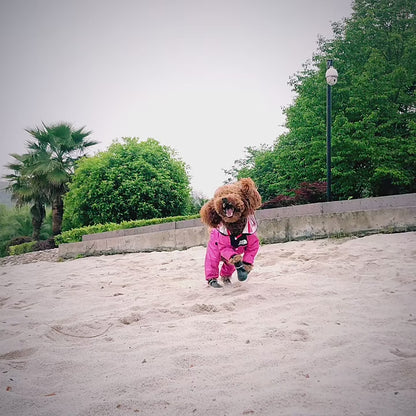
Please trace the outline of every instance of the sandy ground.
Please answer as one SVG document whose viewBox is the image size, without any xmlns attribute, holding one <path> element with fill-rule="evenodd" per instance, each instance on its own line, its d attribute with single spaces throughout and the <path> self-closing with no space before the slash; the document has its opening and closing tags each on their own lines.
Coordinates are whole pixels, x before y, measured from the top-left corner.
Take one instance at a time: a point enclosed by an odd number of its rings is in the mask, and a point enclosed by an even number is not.
<svg viewBox="0 0 416 416">
<path fill-rule="evenodd" d="M 42 262 L 0 266 L 0 416 L 173 415 L 387 415 L 416 415 L 416 232 L 353 238 L 295 242 L 262 246 L 248 281 L 240 283 L 234 276 L 232 287 L 217 289 L 206 286 L 203 273 L 204 247 L 197 247 L 184 251 L 143 253 L 85 258 L 62 262 Z"/>
</svg>

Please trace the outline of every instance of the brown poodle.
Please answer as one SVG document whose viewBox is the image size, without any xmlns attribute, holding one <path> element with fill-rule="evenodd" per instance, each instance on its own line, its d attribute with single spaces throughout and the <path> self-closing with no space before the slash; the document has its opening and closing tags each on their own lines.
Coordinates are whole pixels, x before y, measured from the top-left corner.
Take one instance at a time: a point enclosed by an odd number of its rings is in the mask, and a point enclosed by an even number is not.
<svg viewBox="0 0 416 416">
<path fill-rule="evenodd" d="M 261 206 L 261 198 L 252 179 L 244 178 L 235 183 L 224 185 L 217 189 L 213 198 L 202 207 L 200 213 L 202 222 L 212 228 L 205 261 L 205 269 L 206 279 L 212 287 L 222 287 L 217 283 L 219 262 L 223 261 L 220 275 L 225 283 L 229 284 L 231 275 L 236 267 L 239 281 L 246 280 L 248 273 L 252 270 L 253 262 L 259 247 L 259 241 L 256 234 L 257 224 L 254 216 L 255 210 Z"/>
<path fill-rule="evenodd" d="M 215 228 L 222 223 L 229 229 L 232 234 L 240 234 L 245 226 L 248 215 L 254 215 L 255 210 L 261 207 L 261 197 L 257 190 L 256 186 L 251 178 L 243 178 L 237 182 L 230 184 L 223 185 L 216 190 L 214 197 L 203 206 L 200 211 L 201 219 L 204 223 L 210 227 Z"/>
</svg>

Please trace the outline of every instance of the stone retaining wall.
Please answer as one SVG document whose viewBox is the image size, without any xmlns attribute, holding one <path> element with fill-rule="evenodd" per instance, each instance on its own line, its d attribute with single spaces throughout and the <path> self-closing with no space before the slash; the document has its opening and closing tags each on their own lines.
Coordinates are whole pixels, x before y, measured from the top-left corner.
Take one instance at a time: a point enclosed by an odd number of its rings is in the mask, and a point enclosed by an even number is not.
<svg viewBox="0 0 416 416">
<path fill-rule="evenodd" d="M 343 201 L 337 201 L 262 210 L 257 211 L 256 216 L 259 224 L 258 235 L 263 243 L 272 243 L 306 239 L 312 239 L 353 235 L 364 235 L 372 233 L 412 231 L 416 230 L 416 193 L 383 197 L 371 198 Z M 172 250 L 181 250 L 200 245 L 206 245 L 209 235 L 207 229 L 199 219 L 160 224 L 136 228 L 87 235 L 83 236 L 83 242 L 62 244 L 59 247 L 59 256 L 63 258 L 72 258 L 82 255 L 91 255 Z"/>
</svg>

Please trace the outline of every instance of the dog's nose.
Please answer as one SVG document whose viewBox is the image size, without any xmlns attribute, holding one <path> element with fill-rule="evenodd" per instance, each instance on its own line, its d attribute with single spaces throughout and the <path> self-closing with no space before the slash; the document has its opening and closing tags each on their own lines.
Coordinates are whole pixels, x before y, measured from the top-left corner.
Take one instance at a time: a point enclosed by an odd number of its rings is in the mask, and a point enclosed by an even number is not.
<svg viewBox="0 0 416 416">
<path fill-rule="evenodd" d="M 225 204 L 229 203 L 228 202 L 228 199 L 226 198 L 222 198 L 222 202 Z"/>
</svg>

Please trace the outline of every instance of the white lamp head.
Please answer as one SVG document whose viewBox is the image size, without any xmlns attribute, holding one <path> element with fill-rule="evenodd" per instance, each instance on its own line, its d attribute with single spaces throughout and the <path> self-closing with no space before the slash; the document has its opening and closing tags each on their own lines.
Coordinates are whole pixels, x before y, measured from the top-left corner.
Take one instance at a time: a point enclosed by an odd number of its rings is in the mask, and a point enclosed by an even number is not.
<svg viewBox="0 0 416 416">
<path fill-rule="evenodd" d="M 336 69 L 333 67 L 331 66 L 327 69 L 325 77 L 326 75 L 326 78 L 327 84 L 331 86 L 335 85 L 337 82 L 338 77 L 338 73 Z"/>
</svg>

